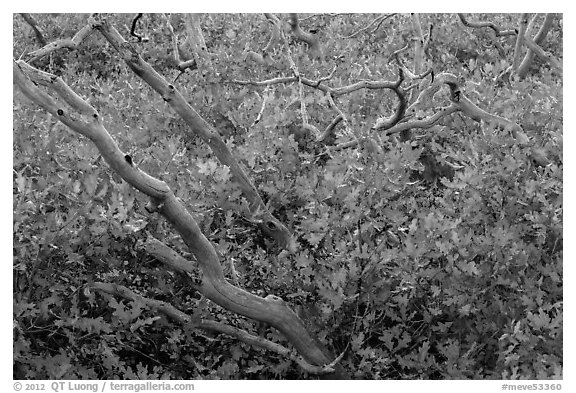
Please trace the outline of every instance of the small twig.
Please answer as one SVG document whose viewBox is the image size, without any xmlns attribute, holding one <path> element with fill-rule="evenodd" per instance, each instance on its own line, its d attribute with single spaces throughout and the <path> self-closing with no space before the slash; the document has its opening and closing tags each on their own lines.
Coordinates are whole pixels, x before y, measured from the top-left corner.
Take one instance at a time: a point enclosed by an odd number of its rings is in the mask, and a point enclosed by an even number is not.
<svg viewBox="0 0 576 393">
<path fill-rule="evenodd" d="M 332 17 L 343 15 L 350 15 L 347 13 L 329 13 L 327 14 L 313 14 L 309 16 L 303 18 L 299 18 L 300 23 L 301 22 L 306 21 L 313 18 L 321 16 L 325 16 Z"/>
<path fill-rule="evenodd" d="M 332 96 L 333 95 L 329 93 L 325 93 L 328 99 L 329 105 L 336 110 L 344 122 L 344 126 L 346 131 L 349 135 L 354 135 L 354 134 L 350 128 L 347 116 L 344 113 L 336 104 Z"/>
<path fill-rule="evenodd" d="M 231 258 L 228 258 L 230 270 L 230 274 L 232 282 L 234 285 L 238 286 L 240 285 L 238 280 L 239 276 L 238 272 L 236 271 L 234 262 L 234 258 L 230 257 Z"/>
<path fill-rule="evenodd" d="M 266 87 L 266 88 L 264 91 L 262 103 L 261 108 L 256 118 L 251 125 L 250 128 L 255 126 L 258 122 L 259 123 L 262 117 L 268 99 L 268 95 L 267 93 L 268 87 Z"/>
<path fill-rule="evenodd" d="M 136 38 L 138 43 L 139 42 L 148 42 L 150 38 L 137 34 L 135 31 L 138 20 L 143 16 L 143 13 L 137 13 L 136 15 L 131 22 L 130 35 Z"/>
</svg>

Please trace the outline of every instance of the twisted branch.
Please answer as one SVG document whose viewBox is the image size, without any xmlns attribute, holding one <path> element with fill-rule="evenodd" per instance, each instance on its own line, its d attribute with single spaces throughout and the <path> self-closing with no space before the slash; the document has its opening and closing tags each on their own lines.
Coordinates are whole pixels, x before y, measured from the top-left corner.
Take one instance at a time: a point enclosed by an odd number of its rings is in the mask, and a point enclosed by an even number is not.
<svg viewBox="0 0 576 393">
<path fill-rule="evenodd" d="M 471 22 L 467 20 L 464 14 L 458 12 L 458 16 L 460 20 L 465 26 L 475 28 L 488 28 L 492 29 L 495 33 L 497 37 L 506 36 L 512 36 L 517 35 L 518 31 L 514 29 L 512 30 L 502 30 L 492 22 L 481 21 L 475 22 Z"/>
<path fill-rule="evenodd" d="M 297 13 L 291 13 L 290 16 L 289 23 L 291 27 L 292 32 L 296 39 L 306 43 L 310 48 L 313 54 L 317 56 L 321 56 L 322 52 L 318 38 L 311 34 L 303 31 L 300 26 Z"/>
</svg>

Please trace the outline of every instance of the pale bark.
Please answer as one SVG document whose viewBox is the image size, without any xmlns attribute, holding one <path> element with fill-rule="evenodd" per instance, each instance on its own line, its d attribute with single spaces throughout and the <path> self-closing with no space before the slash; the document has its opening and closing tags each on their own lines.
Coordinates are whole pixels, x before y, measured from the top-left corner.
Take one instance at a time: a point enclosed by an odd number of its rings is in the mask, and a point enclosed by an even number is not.
<svg viewBox="0 0 576 393">
<path fill-rule="evenodd" d="M 191 131 L 207 143 L 221 163 L 229 167 L 234 181 L 237 182 L 243 194 L 249 202 L 250 215 L 247 219 L 260 227 L 263 232 L 274 240 L 281 247 L 294 252 L 298 247 L 289 230 L 269 212 L 258 192 L 237 161 L 233 156 L 217 130 L 206 122 L 188 103 L 179 91 L 163 77 L 157 73 L 115 29 L 107 24 L 106 20 L 97 14 L 90 16 L 88 24 L 84 27 L 71 39 L 59 40 L 31 53 L 31 62 L 45 56 L 53 51 L 63 48 L 75 49 L 97 28 L 119 53 L 127 64 L 137 75 L 143 79 L 155 90 L 162 95 L 165 100 L 184 120 L 189 126 Z M 203 38 L 198 38 L 198 19 L 191 15 L 189 23 L 191 29 L 196 31 L 196 38 L 199 42 L 199 47 L 203 46 Z M 178 67 L 182 72 L 187 68 L 198 65 L 186 61 L 181 63 L 177 57 Z M 202 51 L 208 56 L 207 51 Z"/>
<path fill-rule="evenodd" d="M 544 21 L 541 26 L 539 30 L 533 39 L 534 43 L 539 46 L 542 44 L 551 28 L 554 18 L 555 14 L 546 14 Z M 533 62 L 535 53 L 529 46 L 529 49 L 518 67 L 517 73 L 520 78 L 525 78 Z"/>
</svg>

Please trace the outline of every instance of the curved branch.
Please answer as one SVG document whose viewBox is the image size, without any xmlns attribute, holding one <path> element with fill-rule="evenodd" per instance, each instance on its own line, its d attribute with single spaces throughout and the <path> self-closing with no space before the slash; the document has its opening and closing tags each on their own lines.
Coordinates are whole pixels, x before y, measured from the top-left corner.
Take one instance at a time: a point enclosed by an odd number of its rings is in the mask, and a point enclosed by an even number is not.
<svg viewBox="0 0 576 393">
<path fill-rule="evenodd" d="M 370 89 L 374 90 L 383 89 L 395 89 L 398 81 L 379 81 L 363 80 L 349 85 L 338 87 L 331 87 L 322 83 L 322 82 L 331 78 L 331 76 L 321 78 L 318 80 L 314 80 L 301 76 L 287 76 L 283 77 L 279 77 L 263 81 L 252 81 L 234 80 L 230 82 L 240 85 L 267 86 L 284 83 L 291 83 L 299 81 L 304 85 L 317 89 L 327 94 L 330 94 L 335 97 L 351 93 L 358 90 L 365 89 Z"/>
<path fill-rule="evenodd" d="M 199 14 L 186 14 L 184 18 L 187 35 L 187 42 L 190 46 L 197 64 L 202 65 L 203 70 L 213 70 L 211 56 L 208 52 L 207 48 L 200 24 Z"/>
<path fill-rule="evenodd" d="M 495 33 L 497 37 L 504 36 L 512 36 L 517 34 L 517 30 L 502 30 L 492 22 L 481 21 L 477 22 L 471 22 L 467 20 L 464 14 L 458 12 L 459 19 L 465 26 L 475 28 L 488 28 L 492 29 Z"/>
<path fill-rule="evenodd" d="M 554 68 L 561 73 L 563 71 L 563 67 L 561 62 L 552 55 L 551 53 L 547 52 L 528 36 L 525 36 L 524 39 L 527 45 L 531 51 L 547 62 Z"/>
<path fill-rule="evenodd" d="M 344 118 L 340 113 L 327 127 L 322 134 L 317 140 L 317 142 L 318 142 L 325 145 L 331 144 L 335 141 L 334 131 L 336 127 Z"/>
<path fill-rule="evenodd" d="M 386 131 L 386 135 L 392 135 L 407 130 L 415 128 L 426 129 L 430 128 L 434 125 L 440 120 L 444 117 L 451 114 L 461 110 L 457 105 L 451 105 L 444 108 L 437 112 L 433 115 L 424 119 L 419 119 L 413 120 L 406 122 L 401 123 L 391 128 Z"/>
<path fill-rule="evenodd" d="M 552 26 L 555 15 L 550 13 L 546 15 L 543 23 L 539 30 L 533 39 L 534 43 L 538 46 L 540 46 L 546 37 Z M 529 70 L 533 60 L 535 53 L 530 47 L 529 41 L 526 42 L 529 47 L 529 49 L 517 69 L 517 73 L 520 78 L 525 78 Z"/>
<path fill-rule="evenodd" d="M 313 54 L 320 56 L 322 55 L 320 44 L 318 38 L 313 35 L 309 33 L 304 32 L 301 28 L 299 23 L 298 16 L 295 12 L 290 15 L 289 23 L 291 27 L 292 32 L 296 39 L 306 43 L 310 48 Z"/>
<path fill-rule="evenodd" d="M 379 119 L 373 127 L 373 129 L 380 130 L 385 130 L 391 128 L 399 122 L 404 118 L 407 106 L 407 100 L 404 91 L 400 87 L 400 86 L 404 79 L 404 75 L 401 67 L 399 70 L 399 79 L 394 87 L 390 88 L 396 93 L 399 101 L 397 108 L 395 112 L 391 117 L 383 119 Z"/>
</svg>

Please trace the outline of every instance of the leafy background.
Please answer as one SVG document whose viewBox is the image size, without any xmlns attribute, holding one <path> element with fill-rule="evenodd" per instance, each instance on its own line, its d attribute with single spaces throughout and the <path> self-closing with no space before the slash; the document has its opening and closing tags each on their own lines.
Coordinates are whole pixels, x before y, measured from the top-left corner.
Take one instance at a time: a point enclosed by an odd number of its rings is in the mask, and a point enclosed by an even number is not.
<svg viewBox="0 0 576 393">
<path fill-rule="evenodd" d="M 423 14 L 422 24 L 434 23 L 435 35 L 430 57 L 435 68 L 464 77 L 466 95 L 484 109 L 521 124 L 534 143 L 546 151 L 552 164 L 544 168 L 535 166 L 511 136 L 454 114 L 429 131 L 418 131 L 410 142 L 380 136 L 382 155 L 361 147 L 343 150 L 320 161 L 315 146 L 296 132 L 300 122 L 297 85 L 277 85 L 269 90 L 232 84 L 231 80 L 263 80 L 291 73 L 279 53 L 273 66 L 259 66 L 245 60 L 246 51 L 265 47 L 270 32 L 264 16 L 255 14 L 205 14 L 201 20 L 209 52 L 216 54 L 213 73 L 187 72 L 176 82 L 196 110 L 216 125 L 275 215 L 293 231 L 301 247 L 297 253 L 279 252 L 244 216 L 247 204 L 229 180 L 229 173 L 149 87 L 131 72 L 98 34 L 93 34 L 78 50 L 57 52 L 41 62 L 41 67 L 62 77 L 78 93 L 93 104 L 123 151 L 128 151 L 143 170 L 166 181 L 187 206 L 217 250 L 229 274 L 227 261 L 234 261 L 241 286 L 259 295 L 274 294 L 288 300 L 322 342 L 337 353 L 348 350 L 341 362 L 358 379 L 545 379 L 562 377 L 562 213 L 562 78 L 538 62 L 526 79 L 500 85 L 491 81 L 508 65 L 515 39 L 500 39 L 507 58 L 485 44 L 494 39 L 490 31 L 465 29 L 454 14 Z M 291 361 L 227 337 L 186 328 L 141 305 L 89 290 L 92 281 L 120 283 L 147 297 L 164 300 L 189 313 L 222 321 L 282 343 L 284 338 L 266 327 L 257 325 L 204 300 L 193 289 L 188 278 L 169 271 L 142 250 L 141 241 L 151 233 L 187 256 L 187 249 L 166 223 L 142 209 L 147 199 L 127 186 L 102 162 L 96 148 L 27 101 L 15 89 L 13 135 L 13 281 L 14 379 L 266 379 L 311 378 Z M 402 46 L 411 22 L 406 14 L 389 19 L 376 33 L 344 38 L 371 22 L 377 15 L 359 14 L 348 16 L 318 16 L 302 22 L 304 30 L 316 30 L 327 60 L 323 64 L 311 59 L 302 43 L 290 42 L 299 71 L 313 80 L 329 74 L 337 63 L 331 86 L 343 86 L 362 79 L 396 79 L 396 70 L 387 55 Z M 339 108 L 350 115 L 350 128 L 365 134 L 376 119 L 395 110 L 394 96 L 386 91 L 359 91 L 338 99 Z M 179 72 L 169 68 L 170 41 L 159 15 L 144 15 L 141 26 L 151 41 L 139 45 L 142 55 L 163 75 L 172 80 Z M 86 22 L 86 15 L 35 15 L 50 40 L 73 36 Z M 312 124 L 323 130 L 335 116 L 321 95 L 308 88 L 305 97 Z M 31 30 L 18 15 L 14 15 L 14 59 L 38 46 Z M 557 55 L 562 55 L 562 20 L 559 16 L 543 48 Z M 474 15 L 504 26 L 515 26 L 518 15 Z M 132 16 L 119 14 L 109 17 L 125 36 Z M 266 93 L 268 101 L 261 120 L 252 127 Z M 448 176 L 445 163 L 458 163 L 458 169 Z M 351 139 L 339 130 L 338 143 Z"/>
</svg>

